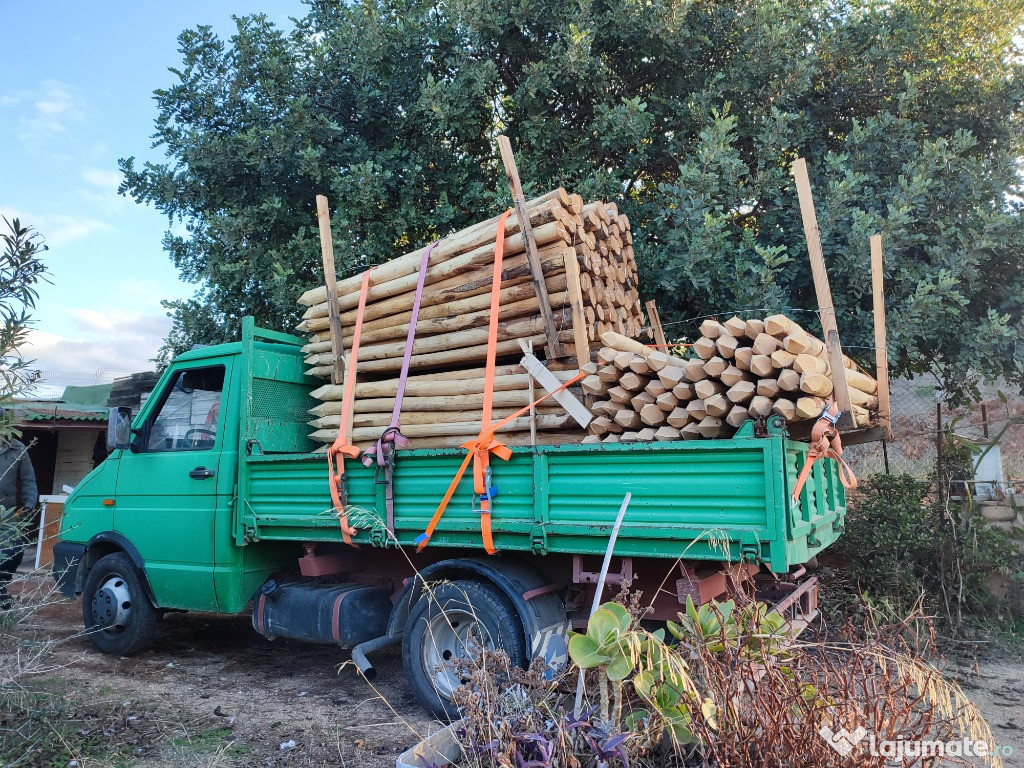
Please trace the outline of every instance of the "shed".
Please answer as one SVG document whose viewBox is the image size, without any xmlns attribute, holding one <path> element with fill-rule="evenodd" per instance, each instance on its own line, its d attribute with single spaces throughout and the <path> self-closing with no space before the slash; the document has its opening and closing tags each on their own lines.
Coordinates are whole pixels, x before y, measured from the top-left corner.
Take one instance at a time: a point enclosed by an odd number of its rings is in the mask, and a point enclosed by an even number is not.
<svg viewBox="0 0 1024 768">
<path fill-rule="evenodd" d="M 106 425 L 111 384 L 86 386 L 67 386 L 61 398 L 46 400 L 16 400 L 9 406 L 13 411 L 16 426 L 23 432 L 22 441 L 29 446 L 29 453 L 35 471 L 40 494 L 61 494 L 64 485 L 75 486 L 100 461 L 106 456 L 105 443 Z"/>
</svg>

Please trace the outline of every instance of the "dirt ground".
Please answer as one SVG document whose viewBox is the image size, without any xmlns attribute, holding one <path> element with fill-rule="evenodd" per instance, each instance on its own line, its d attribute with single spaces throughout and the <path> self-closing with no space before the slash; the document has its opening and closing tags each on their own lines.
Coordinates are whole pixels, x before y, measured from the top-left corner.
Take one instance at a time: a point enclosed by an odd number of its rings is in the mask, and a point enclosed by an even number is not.
<svg viewBox="0 0 1024 768">
<path fill-rule="evenodd" d="M 83 707 L 84 727 L 103 727 L 107 743 L 125 743 L 131 750 L 117 749 L 117 759 L 80 757 L 77 768 L 108 765 L 187 766 L 394 766 L 397 755 L 440 726 L 419 707 L 405 684 L 400 651 L 396 648 L 374 655 L 378 671 L 373 690 L 351 666 L 340 668 L 350 655 L 336 648 L 283 640 L 269 641 L 256 633 L 245 616 L 173 613 L 164 616 L 162 637 L 154 649 L 130 658 L 111 656 L 95 652 L 81 634 L 81 602 L 59 601 L 46 606 L 32 617 L 31 626 L 56 638 L 70 638 L 57 646 L 51 660 L 63 685 Z"/>
<path fill-rule="evenodd" d="M 129 659 L 96 653 L 81 634 L 80 602 L 58 601 L 35 613 L 27 630 L 65 639 L 55 650 L 57 684 L 70 691 L 82 719 L 80 733 L 99 728 L 109 749 L 60 763 L 75 768 L 104 768 L 108 766 L 394 766 L 396 755 L 439 726 L 418 706 L 404 680 L 398 648 L 374 655 L 378 673 L 373 689 L 347 665 L 348 653 L 329 646 L 317 646 L 284 640 L 267 641 L 252 630 L 248 618 L 198 614 L 168 614 L 163 621 L 163 637 L 154 649 Z M 1024 768 L 1024 662 L 992 654 L 976 663 L 964 656 L 953 663 L 963 686 L 989 720 L 998 744 L 1012 746 L 1017 753 L 1004 764 L 1009 768 Z"/>
<path fill-rule="evenodd" d="M 1014 753 L 1003 761 L 1005 768 L 1024 768 L 1024 660 L 1003 658 L 993 655 L 975 660 L 960 658 L 952 665 L 962 688 L 983 714 L 991 727 L 996 745 L 1012 747 Z"/>
</svg>

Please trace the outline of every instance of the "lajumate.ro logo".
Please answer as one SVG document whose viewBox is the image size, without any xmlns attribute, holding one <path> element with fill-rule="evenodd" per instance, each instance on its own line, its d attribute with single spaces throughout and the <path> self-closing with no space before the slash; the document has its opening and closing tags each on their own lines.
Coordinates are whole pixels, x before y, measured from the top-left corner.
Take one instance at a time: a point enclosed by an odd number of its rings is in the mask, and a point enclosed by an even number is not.
<svg viewBox="0 0 1024 768">
<path fill-rule="evenodd" d="M 1010 757 L 1013 753 L 1013 748 L 1008 745 L 992 745 L 983 741 L 975 741 L 965 737 L 955 741 L 923 740 L 880 739 L 860 725 L 852 731 L 842 728 L 836 730 L 825 724 L 818 731 L 821 736 L 840 756 L 845 758 L 857 749 L 864 749 L 872 756 L 883 757 L 890 761 L 898 763 L 925 757 L 978 757 L 982 758 L 999 757 Z"/>
</svg>

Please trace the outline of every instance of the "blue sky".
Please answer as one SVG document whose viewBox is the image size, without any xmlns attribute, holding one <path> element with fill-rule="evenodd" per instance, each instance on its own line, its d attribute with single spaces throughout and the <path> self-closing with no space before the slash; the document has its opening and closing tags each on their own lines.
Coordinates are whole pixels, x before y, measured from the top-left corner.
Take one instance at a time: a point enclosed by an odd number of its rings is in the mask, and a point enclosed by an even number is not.
<svg viewBox="0 0 1024 768">
<path fill-rule="evenodd" d="M 61 0 L 34 3 L 10 0 L 0 3 L 5 30 L 0 99 L 0 214 L 19 217 L 43 234 L 50 249 L 45 256 L 53 283 L 42 287 L 29 347 L 22 351 L 44 372 L 127 372 L 147 369 L 170 324 L 159 301 L 191 295 L 194 289 L 182 283 L 160 243 L 169 222 L 160 213 L 118 195 L 117 158 L 162 159 L 162 151 L 151 149 L 156 107 L 151 93 L 174 82 L 168 68 L 180 64 L 176 39 L 181 30 L 206 23 L 226 37 L 235 29 L 230 16 L 264 12 L 281 26 L 290 26 L 289 17 L 305 15 L 301 0 L 176 0 L 168 3 L 111 1 L 95 3 Z"/>
</svg>

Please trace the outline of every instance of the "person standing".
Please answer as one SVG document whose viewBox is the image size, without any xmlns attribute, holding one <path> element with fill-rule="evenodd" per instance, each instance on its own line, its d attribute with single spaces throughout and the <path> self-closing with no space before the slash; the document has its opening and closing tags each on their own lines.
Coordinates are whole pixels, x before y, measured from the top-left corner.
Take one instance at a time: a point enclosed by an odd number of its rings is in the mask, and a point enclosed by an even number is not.
<svg viewBox="0 0 1024 768">
<path fill-rule="evenodd" d="M 0 532 L 0 611 L 10 607 L 10 599 L 7 593 L 7 588 L 24 557 L 26 513 L 34 510 L 38 503 L 38 491 L 34 470 L 26 446 L 13 437 L 0 443 Z"/>
</svg>

